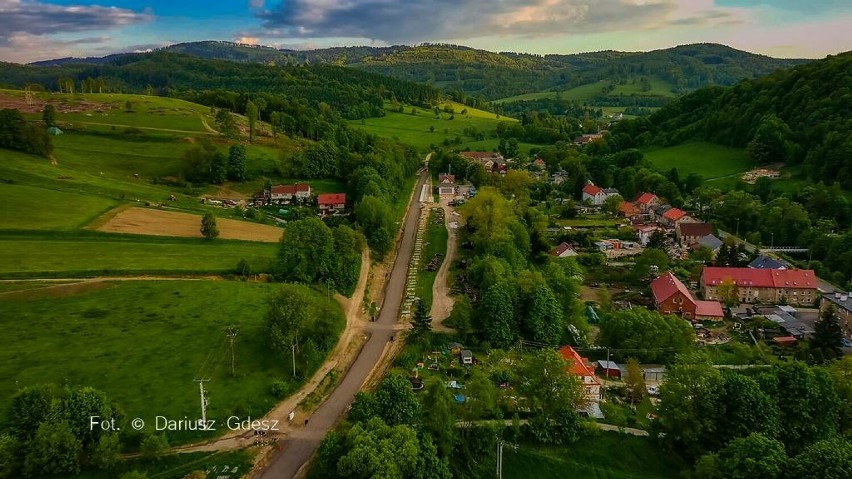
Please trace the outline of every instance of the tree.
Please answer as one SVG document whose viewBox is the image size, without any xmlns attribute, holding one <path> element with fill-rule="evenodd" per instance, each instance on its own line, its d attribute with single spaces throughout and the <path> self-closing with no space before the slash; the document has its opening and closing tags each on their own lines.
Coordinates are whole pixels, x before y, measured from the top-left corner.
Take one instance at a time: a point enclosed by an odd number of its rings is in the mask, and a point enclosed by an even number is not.
<svg viewBox="0 0 852 479">
<path fill-rule="evenodd" d="M 35 434 L 42 422 L 46 421 L 54 412 L 53 407 L 54 402 L 59 400 L 59 392 L 54 385 L 39 385 L 27 387 L 21 390 L 14 396 L 8 409 L 7 423 L 12 434 L 23 441 L 29 440 Z"/>
<path fill-rule="evenodd" d="M 133 105 L 131 101 L 130 100 L 126 100 L 124 108 L 126 113 L 131 113 L 133 110 Z"/>
<path fill-rule="evenodd" d="M 306 283 L 312 283 L 320 281 L 328 277 L 334 256 L 334 238 L 331 229 L 320 219 L 313 217 L 290 222 L 286 228 L 279 244 L 279 249 L 275 266 L 275 274 L 281 279 Z"/>
<path fill-rule="evenodd" d="M 687 351 L 692 347 L 695 338 L 694 331 L 689 322 L 673 315 L 662 315 L 655 311 L 651 311 L 644 308 L 632 308 L 632 309 L 614 312 L 603 316 L 600 323 L 600 344 L 613 348 L 646 350 L 638 355 L 643 361 L 652 362 L 664 360 L 678 353 Z"/>
<path fill-rule="evenodd" d="M 91 464 L 101 470 L 112 470 L 124 460 L 121 454 L 121 446 L 118 433 L 111 434 L 102 434 L 91 453 Z"/>
<path fill-rule="evenodd" d="M 719 452 L 719 469 L 723 477 L 727 479 L 778 479 L 787 459 L 783 444 L 778 441 L 759 434 L 749 434 L 748 436 L 735 439 Z"/>
<path fill-rule="evenodd" d="M 667 240 L 665 232 L 658 229 L 651 233 L 645 248 L 652 249 L 664 250 L 666 246 Z"/>
<path fill-rule="evenodd" d="M 210 165 L 209 181 L 214 184 L 220 184 L 226 181 L 228 177 L 228 158 L 218 150 L 213 152 Z"/>
<path fill-rule="evenodd" d="M 241 182 L 246 180 L 246 148 L 242 145 L 233 145 L 229 148 L 228 163 L 228 180 Z"/>
<path fill-rule="evenodd" d="M 380 384 L 375 395 L 379 415 L 385 423 L 392 426 L 406 424 L 416 424 L 420 417 L 420 404 L 412 389 L 411 384 L 407 378 L 399 374 L 389 374 Z"/>
<path fill-rule="evenodd" d="M 50 127 L 55 126 L 56 118 L 56 111 L 55 107 L 51 104 L 47 104 L 44 106 L 42 118 L 44 122 L 46 127 Z"/>
<path fill-rule="evenodd" d="M 412 428 L 404 425 L 389 426 L 379 418 L 373 418 L 365 424 L 356 424 L 347 432 L 345 441 L 347 452 L 338 459 L 337 464 L 338 474 L 343 477 L 358 478 L 400 478 L 413 477 L 417 468 L 420 449 L 416 433 Z"/>
<path fill-rule="evenodd" d="M 427 384 L 422 403 L 424 428 L 434 439 L 440 457 L 449 457 L 452 452 L 456 435 L 456 422 L 453 409 L 454 405 L 452 395 L 441 380 L 430 380 Z"/>
<path fill-rule="evenodd" d="M 37 477 L 64 474 L 77 474 L 80 470 L 81 443 L 74 435 L 67 423 L 60 421 L 46 421 L 39 426 L 32 441 L 28 443 L 28 449 L 24 464 L 24 469 L 28 477 Z"/>
<path fill-rule="evenodd" d="M 506 348 L 513 342 L 515 325 L 510 284 L 502 281 L 489 287 L 484 293 L 480 301 L 479 310 L 480 322 L 483 326 L 492 347 Z"/>
<path fill-rule="evenodd" d="M 747 156 L 756 163 L 761 164 L 776 162 L 785 162 L 792 159 L 794 146 L 790 139 L 792 136 L 792 132 L 789 126 L 782 120 L 773 114 L 770 114 L 763 117 L 758 125 L 753 138 L 748 144 L 746 149 Z"/>
<path fill-rule="evenodd" d="M 644 279 L 653 277 L 669 268 L 670 258 L 664 250 L 649 247 L 639 256 L 633 269 L 633 274 L 636 279 Z"/>
<path fill-rule="evenodd" d="M 694 261 L 700 262 L 704 264 L 710 264 L 713 260 L 713 250 L 707 246 L 701 245 L 696 249 L 690 252 L 690 258 Z"/>
<path fill-rule="evenodd" d="M 432 318 L 429 313 L 428 307 L 423 299 L 418 299 L 416 302 L 415 308 L 412 320 L 412 335 L 418 339 L 423 338 L 432 328 L 431 324 Z"/>
<path fill-rule="evenodd" d="M 165 435 L 148 434 L 143 438 L 140 444 L 140 450 L 142 457 L 148 460 L 158 460 L 164 452 L 168 450 L 169 444 L 165 436 Z"/>
<path fill-rule="evenodd" d="M 77 439 L 81 441 L 83 448 L 87 449 L 97 444 L 103 432 L 102 428 L 91 427 L 91 418 L 98 417 L 103 421 L 108 421 L 115 418 L 115 414 L 105 393 L 90 387 L 81 387 L 68 390 L 62 406 L 64 419 Z"/>
<path fill-rule="evenodd" d="M 379 257 L 383 257 L 391 248 L 395 234 L 395 225 L 393 213 L 388 203 L 374 196 L 365 196 L 356 204 L 354 212 L 356 220 L 367 238 L 367 242 L 373 250 L 377 253 Z"/>
<path fill-rule="evenodd" d="M 576 410 L 584 405 L 587 400 L 579 380 L 565 371 L 571 367 L 556 351 L 546 349 L 533 353 L 525 358 L 518 376 L 519 385 L 517 387 L 520 393 L 527 398 L 528 407 L 533 415 L 531 426 L 533 434 L 540 442 L 561 444 L 575 439 L 579 428 L 579 420 L 571 415 L 576 415 Z"/>
<path fill-rule="evenodd" d="M 18 476 L 19 465 L 20 444 L 17 438 L 8 434 L 0 434 L 0 479 L 12 479 Z"/>
<path fill-rule="evenodd" d="M 234 271 L 236 275 L 244 277 L 249 277 L 252 273 L 251 267 L 248 261 L 244 257 L 238 261 L 238 262 Z"/>
<path fill-rule="evenodd" d="M 220 134 L 230 139 L 235 139 L 238 135 L 238 131 L 236 123 L 231 112 L 225 109 L 221 109 L 217 111 L 215 118 Z"/>
<path fill-rule="evenodd" d="M 806 477 L 825 479 L 846 479 L 852 476 L 852 442 L 841 437 L 819 441 L 807 447 L 799 454 L 789 461 L 786 478 L 791 479 Z"/>
<path fill-rule="evenodd" d="M 246 116 L 248 121 L 249 129 L 249 142 L 253 141 L 257 122 L 259 114 L 257 105 L 250 100 L 246 104 Z"/>
<path fill-rule="evenodd" d="M 830 359 L 842 356 L 841 345 L 842 347 L 843 332 L 837 314 L 837 309 L 833 304 L 820 313 L 820 319 L 815 323 L 814 328 L 815 332 L 810 342 L 811 348 L 822 350 L 823 356 Z"/>
<path fill-rule="evenodd" d="M 219 230 L 217 226 L 215 217 L 212 213 L 208 212 L 203 216 L 201 223 L 201 227 L 200 231 L 204 238 L 210 240 L 217 238 L 219 235 Z"/>
<path fill-rule="evenodd" d="M 626 375 L 624 379 L 625 384 L 627 387 L 630 395 L 631 405 L 641 401 L 646 393 L 646 386 L 643 372 L 637 359 L 633 358 L 630 358 L 627 363 Z"/>
<path fill-rule="evenodd" d="M 616 194 L 616 195 L 607 196 L 603 203 L 601 207 L 602 211 L 606 212 L 612 216 L 617 216 L 620 210 L 619 209 L 624 200 L 621 196 Z"/>
<path fill-rule="evenodd" d="M 737 285 L 730 276 L 722 279 L 721 283 L 716 287 L 717 296 L 726 306 L 733 307 L 739 304 L 739 293 Z"/>
<path fill-rule="evenodd" d="M 119 479 L 148 479 L 148 475 L 146 473 L 134 470 L 126 473 L 122 474 Z"/>
</svg>

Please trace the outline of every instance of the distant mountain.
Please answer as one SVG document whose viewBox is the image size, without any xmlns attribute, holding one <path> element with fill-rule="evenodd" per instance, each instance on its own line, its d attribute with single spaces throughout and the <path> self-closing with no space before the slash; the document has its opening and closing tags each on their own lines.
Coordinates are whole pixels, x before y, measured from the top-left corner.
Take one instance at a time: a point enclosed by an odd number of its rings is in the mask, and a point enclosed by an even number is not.
<svg viewBox="0 0 852 479">
<path fill-rule="evenodd" d="M 744 78 L 754 78 L 807 62 L 801 59 L 778 59 L 746 52 L 716 44 L 695 44 L 648 52 L 628 52 L 606 51 L 565 55 L 540 55 L 480 50 L 462 46 L 441 44 L 426 44 L 414 46 L 368 47 L 341 47 L 300 51 L 216 41 L 204 41 L 171 45 L 162 50 L 211 59 L 279 65 L 310 63 L 327 63 L 342 66 L 349 66 L 402 79 L 433 85 L 453 93 L 460 101 L 470 96 L 489 100 L 548 90 L 562 90 L 602 80 L 626 81 L 641 77 L 652 77 L 667 82 L 674 93 L 682 93 L 709 85 L 731 85 Z M 73 63 L 103 63 L 104 59 L 88 58 L 65 58 L 34 63 L 40 66 L 59 65 Z"/>
</svg>

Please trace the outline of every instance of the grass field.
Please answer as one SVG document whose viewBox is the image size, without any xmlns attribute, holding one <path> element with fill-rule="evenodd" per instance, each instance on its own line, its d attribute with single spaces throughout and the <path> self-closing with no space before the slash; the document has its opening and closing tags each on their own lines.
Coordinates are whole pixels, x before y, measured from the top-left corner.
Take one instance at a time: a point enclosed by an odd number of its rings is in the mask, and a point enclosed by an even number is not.
<svg viewBox="0 0 852 479">
<path fill-rule="evenodd" d="M 135 274 L 200 273 L 226 273 L 232 271 L 240 259 L 246 259 L 255 272 L 266 272 L 277 251 L 277 244 L 225 240 L 179 239 L 91 233 L 75 235 L 28 234 L 24 235 L 12 234 L 0 235 L 0 278 L 32 277 L 42 275 L 49 277 L 68 277 L 112 274 L 131 275 Z"/>
<path fill-rule="evenodd" d="M 696 173 L 700 175 L 706 180 L 712 180 L 735 176 L 752 168 L 754 163 L 747 159 L 744 150 L 705 142 L 691 142 L 671 147 L 661 148 L 650 148 L 644 151 L 645 158 L 649 160 L 654 167 L 664 173 L 672 168 L 677 168 L 681 179 L 691 173 Z"/>
<path fill-rule="evenodd" d="M 660 78 L 650 78 L 651 89 L 647 91 L 642 91 L 638 82 L 634 84 L 630 82 L 623 85 L 616 85 L 614 90 L 606 95 L 609 96 L 630 95 L 674 97 L 677 95 L 672 92 L 672 85 Z M 583 103 L 601 95 L 603 88 L 610 83 L 606 81 L 599 81 L 560 91 L 559 95 L 563 100 Z M 550 98 L 554 99 L 558 96 L 556 91 L 544 91 L 514 96 L 495 100 L 497 104 Z"/>
<path fill-rule="evenodd" d="M 125 473 L 133 471 L 145 473 L 149 479 L 182 479 L 192 472 L 199 471 L 211 472 L 208 477 L 227 479 L 237 479 L 252 466 L 252 453 L 245 451 L 233 451 L 231 452 L 205 453 L 190 453 L 169 455 L 161 457 L 156 460 L 149 460 L 138 458 L 126 461 L 112 471 L 85 471 L 73 476 L 53 476 L 60 479 L 114 479 Z M 227 471 L 229 473 L 215 474 L 223 471 Z"/>
<path fill-rule="evenodd" d="M 5 411 L 15 390 L 30 385 L 50 382 L 62 385 L 88 385 L 104 391 L 124 408 L 127 418 L 141 417 L 151 426 L 157 414 L 177 419 L 199 417 L 197 377 L 209 378 L 209 417 L 222 420 L 231 415 L 259 417 L 271 408 L 277 400 L 271 393 L 272 380 L 287 380 L 289 392 L 298 385 L 291 377 L 290 363 L 269 352 L 263 327 L 266 298 L 278 287 L 272 284 L 225 281 L 125 281 L 89 284 L 70 293 L 55 291 L 0 297 L 0 323 L 6 331 L 6 345 L 0 351 L 0 409 Z M 228 325 L 239 325 L 239 333 L 235 341 L 236 377 L 230 375 L 230 353 L 225 332 Z M 336 302 L 331 302 L 327 314 L 334 315 L 339 332 L 344 322 L 342 312 Z M 192 437 L 175 433 L 169 439 L 173 444 Z M 313 290 L 316 301 L 326 305 L 325 294 Z"/>
<path fill-rule="evenodd" d="M 424 233 L 424 243 L 417 275 L 417 285 L 415 289 L 415 295 L 423 300 L 427 306 L 431 307 L 432 301 L 432 290 L 434 281 L 437 274 L 437 268 L 433 271 L 428 271 L 424 269 L 437 253 L 446 255 L 447 246 L 448 232 L 443 222 L 437 223 L 433 223 L 436 216 L 435 211 L 430 211 L 427 227 Z M 442 261 L 438 261 L 439 268 Z"/>
<path fill-rule="evenodd" d="M 0 184 L 0 196 L 4 205 L 0 209 L 0 230 L 71 230 L 81 227 L 116 204 L 114 200 L 88 195 L 82 195 L 16 184 Z"/>
<path fill-rule="evenodd" d="M 504 478 L 509 479 L 523 479 L 527 478 L 546 479 L 580 478 L 585 479 L 668 479 L 680 476 L 680 470 L 686 465 L 677 458 L 656 448 L 649 438 L 626 435 L 613 432 L 603 432 L 597 435 L 586 437 L 570 447 L 552 448 L 522 444 L 516 453 L 504 448 Z"/>
<path fill-rule="evenodd" d="M 462 145 L 453 145 L 453 148 L 466 149 L 494 149 L 500 141 L 492 138 L 478 141 L 464 133 L 465 128 L 473 127 L 488 136 L 500 122 L 518 122 L 513 118 L 500 116 L 452 102 L 447 104 L 455 109 L 454 119 L 450 119 L 450 114 L 442 112 L 437 117 L 432 110 L 418 108 L 416 114 L 411 114 L 411 107 L 405 107 L 403 113 L 391 110 L 389 105 L 386 105 L 386 117 L 350 121 L 350 124 L 380 136 L 395 138 L 423 152 L 429 149 L 431 145 L 440 145 L 446 139 L 452 140 L 459 136 L 462 140 Z M 466 114 L 460 113 L 464 109 L 468 109 Z"/>
</svg>

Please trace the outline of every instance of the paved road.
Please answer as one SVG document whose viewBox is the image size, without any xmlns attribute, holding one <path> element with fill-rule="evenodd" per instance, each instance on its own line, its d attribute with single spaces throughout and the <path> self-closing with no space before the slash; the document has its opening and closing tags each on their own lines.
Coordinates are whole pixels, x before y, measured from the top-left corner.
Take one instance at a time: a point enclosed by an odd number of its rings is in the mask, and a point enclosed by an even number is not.
<svg viewBox="0 0 852 479">
<path fill-rule="evenodd" d="M 290 436 L 281 444 L 282 450 L 275 453 L 268 466 L 258 477 L 265 479 L 290 479 L 295 477 L 299 470 L 311 457 L 326 433 L 333 428 L 351 403 L 355 394 L 359 391 L 367 377 L 379 360 L 385 347 L 393 334 L 397 334 L 391 327 L 397 322 L 399 309 L 404 293 L 408 267 L 412 254 L 420 211 L 419 193 L 429 174 L 424 171 L 421 175 L 416 187 L 409 210 L 404 223 L 404 229 L 398 254 L 386 284 L 385 301 L 377 321 L 382 327 L 376 327 L 353 364 L 339 385 L 312 415 L 307 425 Z"/>
</svg>

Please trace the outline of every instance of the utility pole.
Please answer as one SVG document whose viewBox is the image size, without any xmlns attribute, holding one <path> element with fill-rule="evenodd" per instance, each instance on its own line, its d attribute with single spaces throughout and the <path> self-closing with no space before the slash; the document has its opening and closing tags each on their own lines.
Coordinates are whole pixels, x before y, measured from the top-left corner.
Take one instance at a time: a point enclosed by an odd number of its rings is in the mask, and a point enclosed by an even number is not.
<svg viewBox="0 0 852 479">
<path fill-rule="evenodd" d="M 202 424 L 206 427 L 207 422 L 206 417 L 206 409 L 208 404 L 208 400 L 205 396 L 205 390 L 202 383 L 209 381 L 204 379 L 198 379 L 194 382 L 198 382 L 199 386 L 202 421 Z"/>
<path fill-rule="evenodd" d="M 497 464 L 496 475 L 498 479 L 502 479 L 503 467 L 503 445 L 509 445 L 515 451 L 517 451 L 518 445 L 512 443 L 508 443 L 501 439 L 498 439 L 497 444 Z"/>
<path fill-rule="evenodd" d="M 235 376 L 235 355 L 234 342 L 239 330 L 238 326 L 228 326 L 226 333 L 229 339 L 231 352 L 231 377 Z"/>
<path fill-rule="evenodd" d="M 296 345 L 295 340 L 292 344 L 292 354 L 293 374 L 294 379 L 296 376 L 296 370 L 295 353 L 295 349 Z"/>
</svg>

